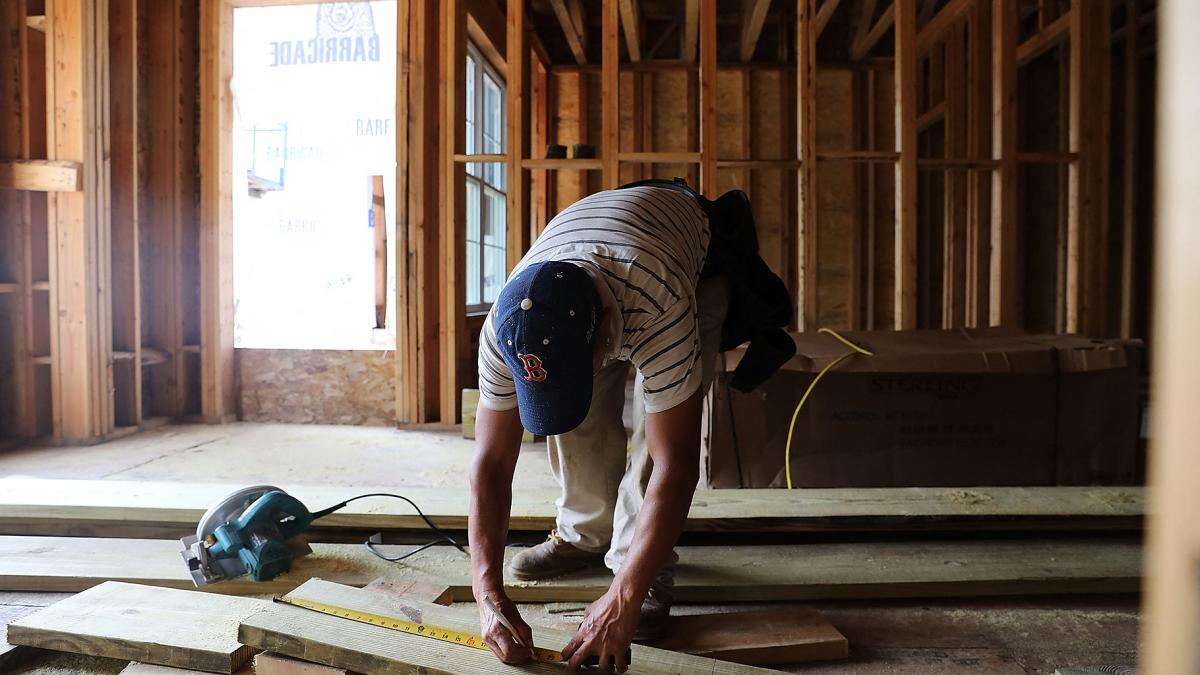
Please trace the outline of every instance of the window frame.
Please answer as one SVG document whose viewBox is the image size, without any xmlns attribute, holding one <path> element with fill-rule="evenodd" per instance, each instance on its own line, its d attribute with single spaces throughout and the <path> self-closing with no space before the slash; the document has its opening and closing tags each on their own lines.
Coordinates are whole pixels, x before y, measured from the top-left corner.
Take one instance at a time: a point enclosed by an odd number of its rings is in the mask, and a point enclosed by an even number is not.
<svg viewBox="0 0 1200 675">
<path fill-rule="evenodd" d="M 471 74 L 473 61 L 473 108 L 470 128 L 466 140 L 468 154 L 505 154 L 507 145 L 507 83 L 474 42 L 467 40 L 466 69 Z M 481 314 L 489 311 L 492 303 L 485 300 L 484 270 L 486 253 L 489 246 L 485 244 L 484 232 L 491 230 L 490 211 L 487 207 L 487 198 L 489 192 L 506 202 L 508 185 L 497 185 L 488 180 L 488 167 L 494 166 L 500 169 L 497 175 L 499 181 L 507 181 L 505 165 L 501 163 L 467 162 L 464 177 L 468 184 L 474 183 L 478 190 L 478 205 L 479 233 L 477 242 L 465 241 L 467 247 L 476 247 L 478 264 L 478 286 L 475 290 L 480 302 L 466 304 L 467 315 Z M 484 150 L 485 82 L 489 77 L 499 89 L 499 149 L 492 153 Z M 502 234 L 500 238 L 506 251 L 507 222 L 506 216 L 498 226 Z M 464 93 L 472 74 L 464 76 Z M 467 283 L 470 283 L 471 270 L 468 262 Z"/>
</svg>

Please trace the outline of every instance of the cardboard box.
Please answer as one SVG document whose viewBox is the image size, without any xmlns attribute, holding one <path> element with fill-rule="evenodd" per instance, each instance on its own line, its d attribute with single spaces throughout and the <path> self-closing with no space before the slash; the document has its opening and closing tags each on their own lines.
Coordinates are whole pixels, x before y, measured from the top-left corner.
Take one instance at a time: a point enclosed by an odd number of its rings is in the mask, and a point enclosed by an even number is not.
<svg viewBox="0 0 1200 675">
<path fill-rule="evenodd" d="M 836 487 L 1125 484 L 1140 482 L 1137 446 L 1140 343 L 1061 336 L 1030 335 L 1006 329 L 843 333 L 848 339 L 874 352 L 873 356 L 852 356 L 818 382 L 796 421 L 790 461 L 794 487 Z M 785 487 L 784 458 L 789 424 L 798 401 L 820 370 L 850 349 L 831 336 L 813 333 L 796 335 L 797 355 L 759 389 L 746 395 L 723 386 L 723 373 L 709 399 L 706 429 L 706 473 L 710 487 L 739 487 L 751 487 Z M 738 362 L 735 354 L 725 367 L 731 372 Z"/>
</svg>

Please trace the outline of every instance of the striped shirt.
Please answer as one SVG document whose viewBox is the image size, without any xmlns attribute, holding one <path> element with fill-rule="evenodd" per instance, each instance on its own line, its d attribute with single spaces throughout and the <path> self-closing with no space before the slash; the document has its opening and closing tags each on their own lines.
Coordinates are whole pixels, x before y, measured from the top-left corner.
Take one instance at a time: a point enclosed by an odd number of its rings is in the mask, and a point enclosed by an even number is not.
<svg viewBox="0 0 1200 675">
<path fill-rule="evenodd" d="M 577 264 L 594 278 L 602 303 L 610 310 L 608 327 L 613 341 L 606 360 L 630 361 L 641 373 L 646 411 L 650 413 L 665 411 L 687 400 L 698 389 L 701 381 L 700 349 L 695 292 L 707 250 L 710 234 L 707 219 L 693 197 L 669 188 L 643 186 L 595 193 L 561 211 L 552 221 L 515 268 L 510 279 L 528 265 L 552 260 Z M 494 410 L 509 410 L 517 405 L 512 373 L 498 351 L 494 324 L 496 308 L 494 304 L 481 329 L 478 365 L 481 402 Z"/>
</svg>

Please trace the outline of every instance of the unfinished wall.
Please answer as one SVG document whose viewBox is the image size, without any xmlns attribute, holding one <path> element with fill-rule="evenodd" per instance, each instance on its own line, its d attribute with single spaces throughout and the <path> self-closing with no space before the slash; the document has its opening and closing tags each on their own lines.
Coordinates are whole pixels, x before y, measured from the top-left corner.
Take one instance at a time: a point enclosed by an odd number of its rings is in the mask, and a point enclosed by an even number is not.
<svg viewBox="0 0 1200 675">
<path fill-rule="evenodd" d="M 391 426 L 395 421 L 394 368 L 394 351 L 282 350 L 255 349 L 236 349 L 237 376 L 240 387 L 240 417 L 243 421 Z"/>
</svg>

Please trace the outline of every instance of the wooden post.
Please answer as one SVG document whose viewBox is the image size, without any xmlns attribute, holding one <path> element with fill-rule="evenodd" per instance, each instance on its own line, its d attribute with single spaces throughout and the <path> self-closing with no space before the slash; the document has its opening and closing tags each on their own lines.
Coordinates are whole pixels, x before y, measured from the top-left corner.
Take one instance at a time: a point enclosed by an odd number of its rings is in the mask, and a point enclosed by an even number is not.
<svg viewBox="0 0 1200 675">
<path fill-rule="evenodd" d="M 142 418 L 141 315 L 141 286 L 139 249 L 138 168 L 138 30 L 136 0 L 110 0 L 109 29 L 109 47 L 111 66 L 110 95 L 111 107 L 112 297 L 113 349 L 129 356 L 122 359 L 119 372 L 114 358 L 114 413 L 116 426 L 138 426 Z"/>
<path fill-rule="evenodd" d="M 200 226 L 201 398 L 201 415 L 209 422 L 221 422 L 233 419 L 236 410 L 235 399 L 233 296 L 232 132 L 233 124 L 232 95 L 228 87 L 232 77 L 232 46 L 233 8 L 224 0 L 202 0 L 200 34 L 200 104 L 201 116 L 199 149 L 201 173 Z"/>
<path fill-rule="evenodd" d="M 439 336 L 441 355 L 440 420 L 445 424 L 457 424 L 460 400 L 461 380 L 466 353 L 465 255 L 465 215 L 461 207 L 465 200 L 465 164 L 454 161 L 454 154 L 465 152 L 465 99 L 462 88 L 465 78 L 465 13 L 460 3 L 439 3 L 439 26 L 443 32 L 440 65 L 441 108 L 440 112 L 441 146 L 439 150 L 441 165 L 441 184 L 440 197 L 441 223 L 439 241 L 442 254 L 442 264 L 440 269 L 441 317 Z"/>
<path fill-rule="evenodd" d="M 965 323 L 965 305 L 964 301 L 965 279 L 963 274 L 965 253 L 964 238 L 966 223 L 966 185 L 969 172 L 957 170 L 945 172 L 943 315 L 943 328 L 962 327 Z M 966 60 L 963 24 L 957 23 L 948 30 L 945 46 L 946 82 L 945 89 L 946 111 L 944 127 L 945 131 L 945 156 L 951 159 L 966 159 L 967 84 L 964 67 Z"/>
<path fill-rule="evenodd" d="M 12 378 L 0 378 L 0 436 L 33 437 L 36 433 L 35 377 L 33 367 L 32 324 L 34 320 L 29 302 L 31 279 L 30 245 L 30 193 L 13 190 L 0 190 L 0 282 L 17 285 L 14 290 L 18 295 L 9 301 L 10 313 L 0 317 L 5 323 L 3 330 L 9 335 L 11 350 L 0 355 L 0 368 L 12 368 Z M 7 160 L 30 158 L 26 128 L 31 124 L 25 99 L 28 94 L 26 78 L 28 56 L 26 19 L 24 3 L 0 3 L 0 158 Z"/>
<path fill-rule="evenodd" d="M 1152 417 L 1150 483 L 1154 502 L 1148 520 L 1147 550 L 1140 672 L 1156 675 L 1200 672 L 1200 653 L 1196 638 L 1200 631 L 1200 522 L 1195 515 L 1200 512 L 1200 458 L 1195 451 L 1200 444 L 1200 417 L 1196 414 L 1195 387 L 1200 378 L 1200 362 L 1194 356 L 1196 337 L 1200 330 L 1200 315 L 1195 309 L 1200 290 L 1200 269 L 1195 256 L 1200 240 L 1195 218 L 1200 209 L 1200 135 L 1195 124 L 1200 114 L 1200 74 L 1196 70 L 1200 49 L 1193 30 L 1200 21 L 1200 4 L 1189 0 L 1164 0 L 1159 3 L 1159 76 L 1156 184 L 1156 231 L 1154 349 L 1151 375 L 1156 394 Z"/>
<path fill-rule="evenodd" d="M 965 324 L 969 327 L 986 326 L 988 319 L 989 279 L 988 274 L 988 235 L 990 211 L 990 172 L 972 171 L 967 176 L 967 215 L 965 239 L 966 256 L 964 265 L 966 278 L 965 300 Z M 990 88 L 991 52 L 990 3 L 980 1 L 974 4 L 970 12 L 967 43 L 968 72 L 967 112 L 968 116 L 967 151 L 970 158 L 976 161 L 990 155 L 991 139 L 991 92 Z"/>
<path fill-rule="evenodd" d="M 506 136 L 507 164 L 506 219 L 507 223 L 506 242 L 507 271 L 511 271 L 522 258 L 530 243 L 529 230 L 524 201 L 524 172 L 520 162 L 525 156 L 525 104 L 526 56 L 528 52 L 525 37 L 524 14 L 524 0 L 507 0 L 507 28 L 506 51 L 507 73 L 507 132 Z"/>
<path fill-rule="evenodd" d="M 917 93 L 916 12 L 916 0 L 897 0 L 894 6 L 896 43 L 895 66 L 895 104 L 896 150 L 899 156 L 896 166 L 895 191 L 895 329 L 900 330 L 917 329 L 917 287 L 918 173 L 917 168 L 918 138 L 916 121 L 919 103 Z"/>
<path fill-rule="evenodd" d="M 103 73 L 107 67 L 107 49 L 98 48 L 97 14 L 107 12 L 107 1 L 47 0 L 47 84 L 48 110 L 47 131 L 49 159 L 81 162 L 84 174 L 83 191 L 50 193 L 48 200 L 50 239 L 50 280 L 52 413 L 55 439 L 67 443 L 93 443 L 112 430 L 111 372 L 110 368 L 111 336 L 107 244 L 109 237 L 107 210 L 105 144 L 107 119 L 100 108 L 103 98 Z"/>
<path fill-rule="evenodd" d="M 1127 34 L 1124 46 L 1123 128 L 1122 189 L 1122 239 L 1120 303 L 1120 337 L 1133 338 L 1134 309 L 1133 300 L 1135 279 L 1136 239 L 1135 234 L 1137 214 L 1138 130 L 1139 88 L 1139 16 L 1137 0 L 1125 0 Z"/>
<path fill-rule="evenodd" d="M 718 195 L 717 178 L 717 159 L 716 62 L 717 58 L 716 31 L 716 0 L 700 0 L 700 69 L 699 73 L 700 91 L 699 105 L 700 137 L 700 192 L 709 199 L 716 199 Z"/>
<path fill-rule="evenodd" d="M 602 175 L 602 189 L 612 189 L 617 187 L 619 182 L 619 74 L 618 70 L 619 46 L 618 27 L 619 21 L 617 0 L 602 0 L 602 44 L 601 103 L 601 137 L 600 158 L 603 164 Z M 581 108 L 580 113 L 581 118 L 587 114 L 587 108 Z"/>
<path fill-rule="evenodd" d="M 1017 167 L 1016 146 L 1017 118 L 1016 47 L 1018 30 L 1016 4 L 1008 0 L 994 0 L 992 24 L 993 93 L 992 97 L 993 127 L 992 158 L 1000 162 L 999 167 L 993 172 L 991 204 L 991 255 L 989 321 L 990 325 L 1014 325 L 1018 322 L 1017 309 L 1018 280 L 1017 276 L 1016 175 Z"/>
<path fill-rule="evenodd" d="M 797 313 L 798 326 L 801 331 L 814 331 L 818 328 L 817 280 L 818 225 L 816 203 L 816 108 L 815 103 L 816 81 L 815 18 L 815 0 L 797 0 L 797 82 L 796 86 L 797 114 L 797 157 L 800 162 L 798 174 L 797 201 L 798 222 L 797 259 L 798 271 L 797 282 L 799 306 Z"/>
<path fill-rule="evenodd" d="M 394 308 L 395 324 L 394 379 L 395 423 L 411 422 L 415 417 L 416 386 L 415 345 L 417 340 L 413 312 L 418 301 L 410 281 L 411 269 L 416 265 L 409 255 L 409 239 L 412 229 L 408 196 L 408 183 L 411 173 L 411 160 L 409 134 L 412 117 L 410 83 L 411 36 L 409 30 L 415 10 L 406 2 L 397 4 L 396 103 L 396 237 L 393 243 L 396 264 Z"/>
<path fill-rule="evenodd" d="M 530 56 L 531 72 L 531 95 L 532 119 L 531 140 L 529 146 L 529 156 L 534 157 L 540 156 L 549 142 L 549 110 L 548 77 L 546 64 Z M 531 229 L 530 237 L 535 240 L 548 222 L 551 196 L 549 187 L 548 170 L 538 169 L 530 172 Z"/>
</svg>

